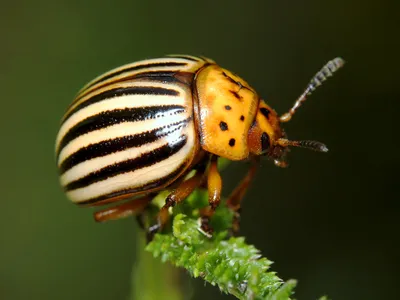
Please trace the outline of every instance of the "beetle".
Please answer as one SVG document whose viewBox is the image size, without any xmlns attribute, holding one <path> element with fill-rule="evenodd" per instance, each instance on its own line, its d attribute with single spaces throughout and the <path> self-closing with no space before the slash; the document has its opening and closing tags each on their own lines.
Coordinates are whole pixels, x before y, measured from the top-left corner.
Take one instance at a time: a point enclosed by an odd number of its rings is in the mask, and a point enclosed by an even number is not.
<svg viewBox="0 0 400 300">
<path fill-rule="evenodd" d="M 234 161 L 250 160 L 252 164 L 248 172 L 227 200 L 228 207 L 234 211 L 233 229 L 237 230 L 241 201 L 254 175 L 259 157 L 265 156 L 274 161 L 276 166 L 287 167 L 285 157 L 289 146 L 302 147 L 322 152 L 328 151 L 327 147 L 320 142 L 304 140 L 297 141 L 289 140 L 280 123 L 288 122 L 310 94 L 345 63 L 338 57 L 328 62 L 311 80 L 304 91 L 288 112 L 280 116 L 268 105 L 246 81 L 207 58 L 187 55 L 170 55 L 160 58 L 143 60 L 114 69 L 94 79 L 80 90 L 63 117 L 56 141 L 55 149 L 61 184 L 70 200 L 80 206 L 94 206 L 117 202 L 116 206 L 106 208 L 93 214 L 98 223 L 142 213 L 157 193 L 164 189 L 172 189 L 159 213 L 155 224 L 147 228 L 150 235 L 163 228 L 169 218 L 168 209 L 183 200 L 199 186 L 206 183 L 209 194 L 209 210 L 204 213 L 201 219 L 201 230 L 210 235 L 212 231 L 208 221 L 218 206 L 221 198 L 222 180 L 217 167 L 218 158 L 222 157 Z M 192 169 L 196 171 L 192 177 L 187 176 Z"/>
</svg>

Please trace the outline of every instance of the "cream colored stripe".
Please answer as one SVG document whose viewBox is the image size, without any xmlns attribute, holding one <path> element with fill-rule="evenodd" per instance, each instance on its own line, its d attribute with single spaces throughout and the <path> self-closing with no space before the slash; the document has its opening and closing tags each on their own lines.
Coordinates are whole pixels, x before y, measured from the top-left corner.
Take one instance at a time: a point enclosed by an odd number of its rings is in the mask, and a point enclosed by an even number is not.
<svg viewBox="0 0 400 300">
<path fill-rule="evenodd" d="M 168 62 L 177 63 L 187 63 L 187 66 L 167 67 L 152 67 L 144 69 L 139 70 L 138 72 L 142 72 L 146 70 L 156 71 L 157 70 L 184 70 L 190 68 L 190 65 L 198 62 L 189 61 L 185 59 L 169 57 L 164 58 L 158 58 L 138 61 L 133 63 L 127 64 L 120 66 L 98 76 L 85 85 L 79 92 L 78 94 L 82 92 L 89 86 L 94 82 L 109 75 L 120 71 L 138 66 L 150 64 L 161 63 L 170 63 Z M 136 71 L 132 72 L 129 72 L 129 75 L 136 73 Z M 112 79 L 119 78 L 121 74 L 117 77 L 109 78 Z"/>
<path fill-rule="evenodd" d="M 112 77 L 104 81 L 100 81 L 100 82 L 80 92 L 81 93 L 77 95 L 77 98 L 80 97 L 80 94 L 84 93 L 86 94 L 96 90 L 99 86 L 105 86 L 109 87 L 108 83 L 109 84 L 115 81 L 125 80 L 123 79 L 126 78 L 131 77 L 138 74 L 146 72 L 171 71 L 178 72 L 183 71 L 187 71 L 192 70 L 187 66 L 182 66 L 170 67 L 166 66 L 168 67 L 155 67 L 143 69 L 135 71 L 125 72 L 127 73 L 122 73 L 117 76 Z"/>
<path fill-rule="evenodd" d="M 88 199 L 96 197 L 123 189 L 133 188 L 141 186 L 165 176 L 171 173 L 187 159 L 193 147 L 193 134 L 191 134 L 186 144 L 179 152 L 160 162 L 154 165 L 127 173 L 115 176 L 99 182 L 94 183 L 86 187 L 67 192 L 68 197 L 74 202 L 76 203 L 84 201 Z"/>
<path fill-rule="evenodd" d="M 89 145 L 110 139 L 131 135 L 137 134 L 155 129 L 174 123 L 182 121 L 191 116 L 187 113 L 174 115 L 173 117 L 166 117 L 136 122 L 127 122 L 114 125 L 84 134 L 73 140 L 64 147 L 59 154 L 58 165 L 60 166 L 65 159 L 80 149 Z"/>
<path fill-rule="evenodd" d="M 152 143 L 146 144 L 140 147 L 131 148 L 120 152 L 113 153 L 103 157 L 98 157 L 81 163 L 75 166 L 62 175 L 60 177 L 61 184 L 64 186 L 71 182 L 83 177 L 87 175 L 92 172 L 96 171 L 110 165 L 130 159 L 133 159 L 140 156 L 145 153 L 153 150 L 166 144 L 166 138 L 162 138 L 157 141 Z"/>
<path fill-rule="evenodd" d="M 133 80 L 128 82 L 120 82 L 107 86 L 98 89 L 88 94 L 73 104 L 68 110 L 65 114 L 64 117 L 72 110 L 81 103 L 86 101 L 95 96 L 107 91 L 114 89 L 119 89 L 137 87 L 156 87 L 175 90 L 180 93 L 184 93 L 183 89 L 176 85 L 168 84 L 157 82 Z M 145 95 L 148 96 L 158 96 L 156 95 Z M 171 97 L 176 97 L 174 96 L 168 96 Z"/>
<path fill-rule="evenodd" d="M 135 108 L 151 106 L 166 105 L 180 105 L 185 106 L 186 102 L 183 97 L 164 96 L 146 95 L 127 95 L 113 98 L 109 98 L 100 102 L 90 105 L 80 110 L 74 114 L 62 125 L 60 129 L 56 141 L 57 149 L 58 151 L 58 145 L 61 140 L 64 136 L 69 130 L 71 128 L 83 120 L 89 117 L 100 113 L 105 111 L 109 111 L 117 109 L 131 108 Z"/>
</svg>

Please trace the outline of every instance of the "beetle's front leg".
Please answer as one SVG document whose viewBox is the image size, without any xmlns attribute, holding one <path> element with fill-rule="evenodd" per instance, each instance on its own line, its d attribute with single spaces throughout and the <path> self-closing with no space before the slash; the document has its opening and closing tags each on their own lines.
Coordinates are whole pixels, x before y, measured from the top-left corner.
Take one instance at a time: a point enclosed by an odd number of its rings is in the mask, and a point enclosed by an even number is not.
<svg viewBox="0 0 400 300">
<path fill-rule="evenodd" d="M 246 175 L 239 184 L 233 191 L 229 197 L 228 196 L 227 205 L 234 213 L 232 224 L 232 229 L 233 233 L 237 233 L 239 231 L 240 219 L 240 214 L 241 202 L 247 190 L 249 185 L 254 177 L 258 163 L 258 159 L 253 159 L 251 167 Z"/>
<path fill-rule="evenodd" d="M 219 205 L 221 196 L 222 184 L 222 180 L 220 174 L 218 170 L 217 164 L 218 156 L 213 155 L 209 166 L 207 183 L 208 195 L 208 200 L 210 205 L 210 209 L 203 211 L 203 214 L 201 218 L 201 230 L 205 232 L 209 236 L 211 237 L 213 231 L 209 224 L 210 220 L 216 209 Z"/>
<path fill-rule="evenodd" d="M 151 241 L 154 236 L 154 234 L 163 228 L 167 222 L 169 217 L 169 213 L 168 211 L 170 207 L 173 207 L 181 202 L 189 196 L 196 188 L 200 186 L 204 178 L 205 170 L 205 166 L 202 164 L 197 170 L 195 175 L 188 179 L 184 181 L 174 190 L 167 196 L 164 206 L 160 210 L 157 216 L 157 222 L 152 226 L 148 229 L 147 238 L 148 241 Z"/>
</svg>

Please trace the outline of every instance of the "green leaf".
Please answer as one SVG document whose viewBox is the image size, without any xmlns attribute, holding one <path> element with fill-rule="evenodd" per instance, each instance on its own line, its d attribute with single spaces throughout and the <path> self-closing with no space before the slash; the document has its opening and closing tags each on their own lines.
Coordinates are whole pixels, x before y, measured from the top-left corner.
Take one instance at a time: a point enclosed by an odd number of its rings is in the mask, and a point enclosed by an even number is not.
<svg viewBox="0 0 400 300">
<path fill-rule="evenodd" d="M 170 227 L 165 229 L 163 233 L 156 234 L 153 240 L 146 246 L 146 250 L 163 262 L 168 262 L 177 267 L 184 268 L 194 278 L 199 277 L 214 286 L 218 287 L 221 291 L 235 296 L 239 299 L 248 299 L 257 300 L 261 299 L 274 300 L 289 300 L 292 295 L 297 282 L 293 280 L 284 281 L 277 276 L 275 272 L 270 271 L 271 261 L 261 255 L 259 250 L 252 245 L 247 244 L 244 237 L 230 237 L 229 233 L 232 222 L 233 213 L 222 203 L 215 213 L 211 221 L 214 232 L 211 239 L 200 231 L 199 217 L 201 209 L 208 206 L 208 195 L 206 190 L 196 190 L 181 204 L 176 206 L 171 214 L 172 223 Z M 166 192 L 154 199 L 157 206 L 161 207 L 168 192 Z M 325 296 L 319 300 L 328 300 Z"/>
<path fill-rule="evenodd" d="M 273 272 L 268 270 L 272 262 L 260 255 L 260 251 L 253 246 L 246 243 L 243 237 L 227 237 L 232 220 L 232 212 L 223 205 L 218 208 L 211 222 L 215 231 L 212 238 L 208 238 L 200 231 L 198 222 L 199 210 L 207 205 L 207 193 L 203 191 L 196 191 L 181 205 L 175 207 L 171 231 L 167 234 L 156 234 L 152 242 L 147 245 L 146 250 L 152 253 L 154 257 L 160 258 L 162 262 L 169 262 L 178 267 L 184 268 L 194 277 L 200 277 L 211 284 L 217 287 L 222 291 L 233 295 L 240 299 L 263 299 L 280 300 L 289 299 L 296 284 L 295 280 L 289 280 L 286 284 Z"/>
</svg>

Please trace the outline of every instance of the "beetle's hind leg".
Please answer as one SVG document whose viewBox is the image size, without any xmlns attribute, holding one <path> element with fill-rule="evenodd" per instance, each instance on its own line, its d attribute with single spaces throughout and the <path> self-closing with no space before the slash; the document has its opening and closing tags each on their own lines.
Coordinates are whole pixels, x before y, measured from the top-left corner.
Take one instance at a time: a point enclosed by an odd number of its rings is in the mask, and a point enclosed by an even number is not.
<svg viewBox="0 0 400 300">
<path fill-rule="evenodd" d="M 228 198 L 227 205 L 234 213 L 232 224 L 232 230 L 235 235 L 239 231 L 240 223 L 240 216 L 241 202 L 255 174 L 258 162 L 259 161 L 253 158 L 252 164 L 248 172 L 231 194 Z"/>
<path fill-rule="evenodd" d="M 128 217 L 134 215 L 136 215 L 138 222 L 141 227 L 144 227 L 142 216 L 143 216 L 143 213 L 156 194 L 152 193 L 142 197 L 133 199 L 127 202 L 98 211 L 94 213 L 94 218 L 96 222 L 103 222 L 111 220 L 115 220 Z"/>
<path fill-rule="evenodd" d="M 169 217 L 169 208 L 172 207 L 186 199 L 195 189 L 201 185 L 204 178 L 205 170 L 206 166 L 202 162 L 197 168 L 196 174 L 184 181 L 177 186 L 166 198 L 164 206 L 160 210 L 157 217 L 157 221 L 154 225 L 149 227 L 147 235 L 147 240 L 151 241 L 154 236 L 154 234 L 162 229 L 168 221 Z"/>
</svg>

